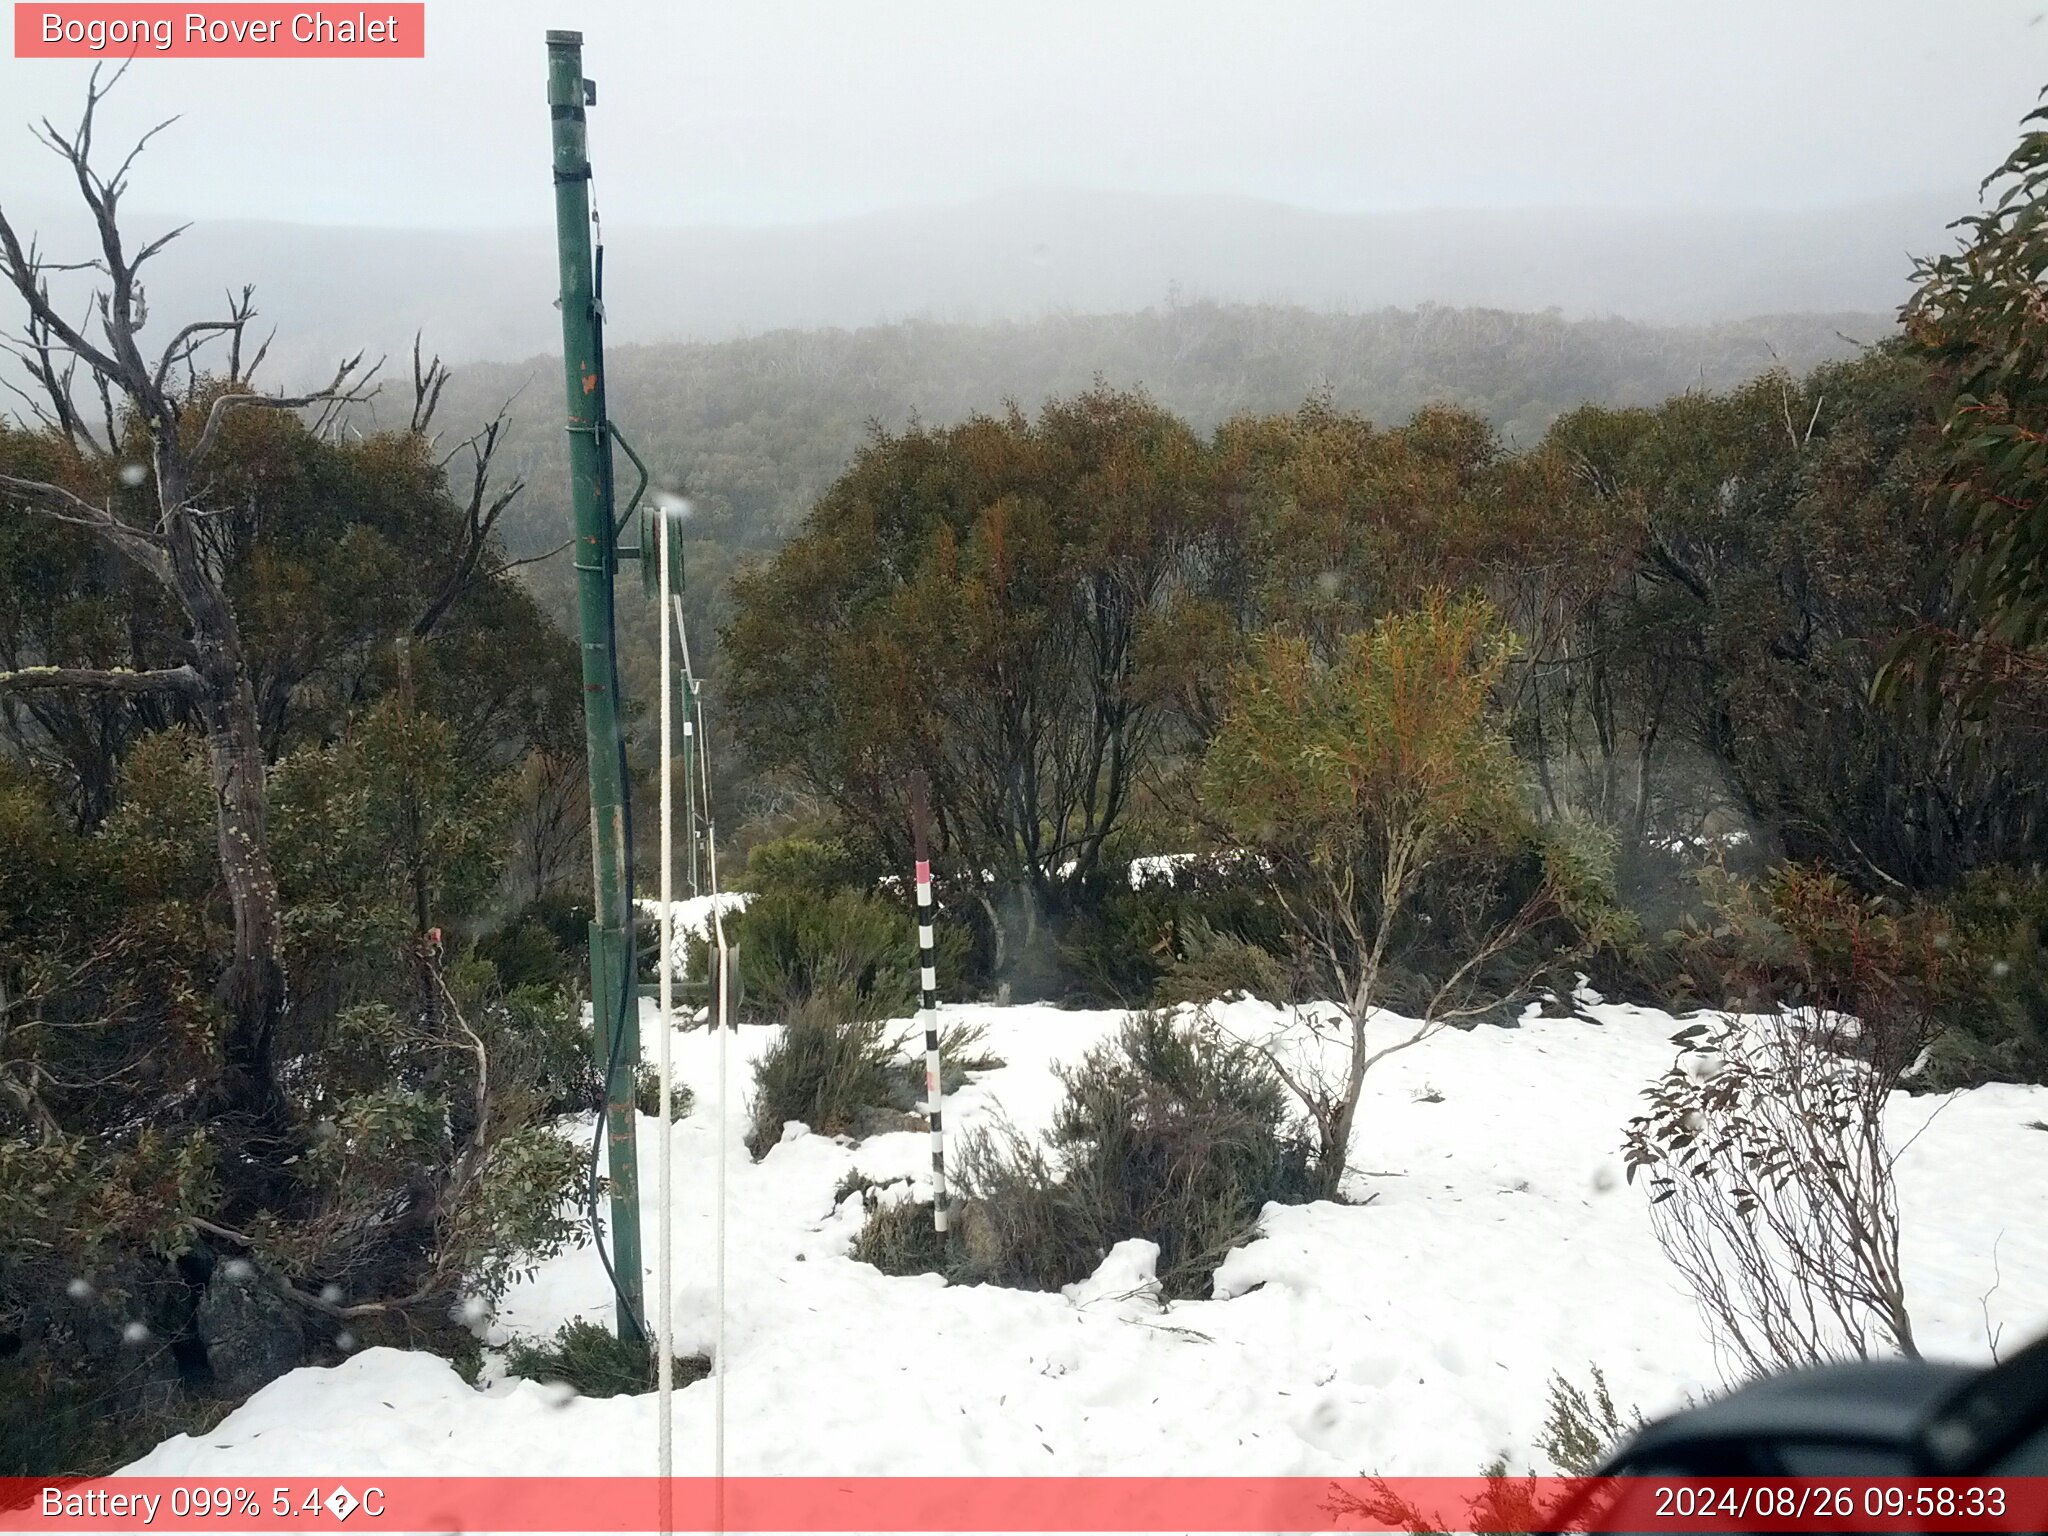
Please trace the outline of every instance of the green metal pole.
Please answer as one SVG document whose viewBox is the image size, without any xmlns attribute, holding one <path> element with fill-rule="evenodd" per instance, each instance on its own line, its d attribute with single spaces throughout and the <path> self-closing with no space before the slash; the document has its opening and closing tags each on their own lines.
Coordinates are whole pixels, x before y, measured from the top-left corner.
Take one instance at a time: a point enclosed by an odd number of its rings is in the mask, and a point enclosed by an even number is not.
<svg viewBox="0 0 2048 1536">
<path fill-rule="evenodd" d="M 582 75 L 582 35 L 552 30 L 547 35 L 567 411 L 591 812 L 595 909 L 590 950 L 594 1048 L 606 1085 L 612 1246 L 619 1337 L 642 1337 L 642 1278 L 634 1094 L 639 1055 L 637 988 L 634 984 L 631 892 L 625 890 L 626 828 L 612 616 L 617 552 L 612 522 L 610 447 L 606 432 L 599 317 L 594 279 L 585 108 L 595 91 Z"/>
</svg>

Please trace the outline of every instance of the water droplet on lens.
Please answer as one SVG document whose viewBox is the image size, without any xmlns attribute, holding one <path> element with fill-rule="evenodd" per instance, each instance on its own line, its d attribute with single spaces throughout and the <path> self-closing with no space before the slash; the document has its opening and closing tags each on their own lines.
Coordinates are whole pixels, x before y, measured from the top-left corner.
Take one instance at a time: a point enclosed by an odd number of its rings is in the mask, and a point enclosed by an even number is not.
<svg viewBox="0 0 2048 1536">
<path fill-rule="evenodd" d="M 553 1408 L 564 1408 L 578 1396 L 576 1390 L 566 1382 L 550 1381 L 541 1384 L 540 1389 L 547 1406 Z"/>
</svg>

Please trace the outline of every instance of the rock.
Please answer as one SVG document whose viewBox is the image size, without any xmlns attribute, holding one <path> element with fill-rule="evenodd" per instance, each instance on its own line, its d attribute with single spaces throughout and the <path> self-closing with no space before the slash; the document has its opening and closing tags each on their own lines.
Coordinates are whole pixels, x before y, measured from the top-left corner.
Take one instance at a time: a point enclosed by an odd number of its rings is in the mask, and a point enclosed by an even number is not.
<svg viewBox="0 0 2048 1536">
<path fill-rule="evenodd" d="M 872 1106 L 860 1110 L 850 1130 L 855 1140 L 862 1140 L 872 1136 L 900 1132 L 929 1132 L 929 1121 L 924 1115 Z"/>
<path fill-rule="evenodd" d="M 216 1390 L 226 1396 L 243 1397 L 297 1366 L 304 1355 L 305 1336 L 299 1308 L 259 1273 L 241 1265 L 217 1264 L 196 1308 L 194 1327 L 207 1352 Z"/>
</svg>

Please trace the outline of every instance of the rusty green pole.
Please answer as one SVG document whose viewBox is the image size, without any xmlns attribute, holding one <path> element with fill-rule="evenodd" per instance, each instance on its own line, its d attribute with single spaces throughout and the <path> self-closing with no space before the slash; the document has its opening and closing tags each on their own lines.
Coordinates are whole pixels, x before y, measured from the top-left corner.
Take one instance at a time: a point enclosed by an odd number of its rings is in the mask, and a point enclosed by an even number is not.
<svg viewBox="0 0 2048 1536">
<path fill-rule="evenodd" d="M 551 116 L 569 446 L 593 849 L 594 907 L 590 949 L 593 1038 L 598 1068 L 605 1077 L 613 1275 L 620 1338 L 644 1337 L 634 1088 L 639 1059 L 637 985 L 632 961 L 634 932 L 632 894 L 628 887 L 627 811 L 613 616 L 617 562 L 609 424 L 605 418 L 600 304 L 594 263 L 585 110 L 595 99 L 595 86 L 582 75 L 582 34 L 548 31 L 548 99 Z"/>
</svg>

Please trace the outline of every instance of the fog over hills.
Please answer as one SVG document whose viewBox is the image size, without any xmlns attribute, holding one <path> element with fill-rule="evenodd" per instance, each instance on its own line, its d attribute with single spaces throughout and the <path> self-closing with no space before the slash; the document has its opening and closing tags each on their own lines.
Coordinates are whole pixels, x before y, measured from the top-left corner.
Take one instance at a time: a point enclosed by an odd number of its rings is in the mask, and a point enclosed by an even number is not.
<svg viewBox="0 0 2048 1536">
<path fill-rule="evenodd" d="M 974 324 L 914 321 L 855 329 L 783 330 L 729 341 L 616 346 L 607 360 L 611 412 L 662 484 L 696 498 L 699 536 L 735 545 L 773 543 L 789 531 L 849 461 L 870 428 L 946 423 L 1014 401 L 1026 410 L 1097 384 L 1139 389 L 1204 433 L 1232 416 L 1293 411 L 1311 394 L 1385 424 L 1404 420 L 1427 402 L 1454 403 L 1487 417 L 1511 447 L 1530 447 L 1560 413 L 1582 404 L 1649 405 L 1691 388 L 1726 389 L 1777 364 L 1798 373 L 1891 331 L 1885 314 L 1789 315 L 1683 326 L 1433 306 L 1342 314 L 1278 305 L 1223 305 L 1196 301 L 1113 314 Z M 559 363 L 539 353 L 516 363 L 476 363 L 456 369 L 438 420 L 446 434 L 463 433 L 512 400 L 502 467 L 529 480 L 502 529 L 517 554 L 551 547 L 568 524 Z"/>
<path fill-rule="evenodd" d="M 708 341 L 791 327 L 855 327 L 912 318 L 976 322 L 1129 311 L 1180 300 L 1293 305 L 1346 312 L 1431 303 L 1693 325 L 1765 314 L 1891 312 L 1906 296 L 1912 255 L 1948 247 L 1946 224 L 1972 206 L 1967 190 L 1810 211 L 1550 209 L 1332 213 L 1241 198 L 1031 190 L 952 207 L 908 209 L 797 227 L 663 229 L 607 224 L 608 313 L 614 342 Z M 254 282 L 263 319 L 278 327 L 274 382 L 301 380 L 348 351 L 400 354 L 416 329 L 450 362 L 521 358 L 557 349 L 555 246 L 551 230 L 418 230 L 202 221 L 157 259 L 151 307 L 166 319 L 213 311 L 224 288 Z M 52 205 L 16 210 L 17 223 L 65 252 L 84 234 L 73 209 Z M 139 233 L 168 222 L 131 216 Z"/>
</svg>

